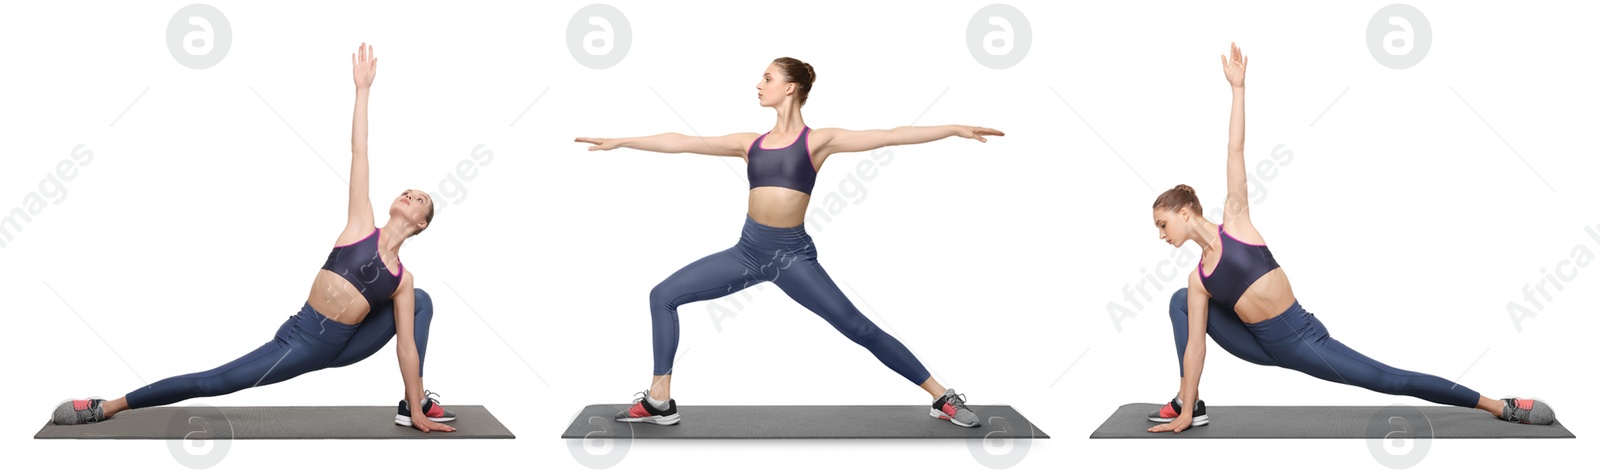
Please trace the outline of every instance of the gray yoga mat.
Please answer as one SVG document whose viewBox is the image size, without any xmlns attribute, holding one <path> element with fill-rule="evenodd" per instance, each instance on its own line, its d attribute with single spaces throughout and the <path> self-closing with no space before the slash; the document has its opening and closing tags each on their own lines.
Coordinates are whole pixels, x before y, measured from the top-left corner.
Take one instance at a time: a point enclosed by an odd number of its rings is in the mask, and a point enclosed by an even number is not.
<svg viewBox="0 0 1600 475">
<path fill-rule="evenodd" d="M 215 440 L 266 439 L 511 439 L 516 438 L 483 406 L 452 406 L 447 408 L 457 414 L 457 420 L 445 423 L 457 429 L 454 433 L 424 432 L 394 424 L 396 406 L 221 407 L 199 406 L 163 407 L 130 410 L 98 423 L 69 426 L 57 426 L 47 421 L 34 439 L 182 439 L 186 437 Z"/>
<path fill-rule="evenodd" d="M 681 421 L 673 426 L 660 426 L 652 424 L 615 422 L 612 416 L 630 406 L 623 404 L 604 404 L 586 406 L 563 433 L 561 438 L 706 439 L 959 439 L 991 437 L 996 438 L 1050 438 L 1010 406 L 968 406 L 980 419 L 981 427 L 965 428 L 929 416 L 929 406 L 679 406 Z"/>
<path fill-rule="evenodd" d="M 1146 414 L 1159 408 L 1160 404 L 1133 403 L 1121 406 L 1097 429 L 1090 435 L 1090 439 L 1133 438 L 1309 438 L 1325 439 L 1382 438 L 1392 433 L 1399 437 L 1445 439 L 1492 438 L 1576 438 L 1561 422 L 1549 426 L 1514 424 L 1496 419 L 1481 410 L 1456 407 L 1432 406 L 1207 406 L 1210 422 L 1207 426 L 1193 427 L 1180 433 L 1151 433 L 1146 430 L 1159 424 L 1146 420 Z"/>
</svg>

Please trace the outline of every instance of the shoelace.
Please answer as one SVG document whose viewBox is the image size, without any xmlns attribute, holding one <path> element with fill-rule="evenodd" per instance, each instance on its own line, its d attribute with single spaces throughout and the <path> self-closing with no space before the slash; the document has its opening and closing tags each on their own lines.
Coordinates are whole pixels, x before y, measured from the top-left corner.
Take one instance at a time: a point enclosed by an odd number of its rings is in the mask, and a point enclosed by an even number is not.
<svg viewBox="0 0 1600 475">
<path fill-rule="evenodd" d="M 98 401 L 91 399 L 88 401 L 88 405 L 84 411 L 88 414 L 82 419 L 86 422 L 99 422 L 105 419 L 102 406 Z"/>
<path fill-rule="evenodd" d="M 1529 410 L 1522 410 L 1517 404 L 1517 402 L 1515 398 L 1503 400 L 1504 406 L 1503 412 L 1506 421 L 1516 423 L 1522 423 L 1525 419 L 1520 415 L 1532 412 Z"/>
<path fill-rule="evenodd" d="M 965 405 L 965 398 L 963 394 L 955 394 L 954 396 L 946 400 L 958 409 L 967 409 Z"/>
<path fill-rule="evenodd" d="M 425 389 L 425 393 L 423 398 L 425 401 L 432 400 L 437 404 L 439 399 L 437 398 L 443 396 L 439 394 L 430 390 Z"/>
<path fill-rule="evenodd" d="M 649 396 L 649 391 L 645 390 L 635 394 L 636 397 L 632 400 L 635 404 L 643 402 Z"/>
</svg>

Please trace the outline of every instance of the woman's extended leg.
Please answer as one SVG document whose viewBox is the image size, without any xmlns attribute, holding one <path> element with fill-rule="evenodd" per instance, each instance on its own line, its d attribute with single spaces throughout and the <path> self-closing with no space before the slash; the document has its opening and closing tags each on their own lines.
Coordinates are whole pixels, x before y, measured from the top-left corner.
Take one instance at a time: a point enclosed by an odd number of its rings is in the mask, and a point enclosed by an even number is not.
<svg viewBox="0 0 1600 475">
<path fill-rule="evenodd" d="M 1263 345 L 1283 366 L 1324 380 L 1360 387 L 1387 394 L 1413 396 L 1438 404 L 1474 408 L 1480 404 L 1480 395 L 1475 391 L 1436 376 L 1398 369 L 1376 361 L 1348 347 L 1331 337 L 1323 324 L 1297 303 L 1277 317 L 1248 325 Z"/>
<path fill-rule="evenodd" d="M 964 396 L 946 388 L 931 377 L 930 373 L 903 343 L 881 329 L 864 315 L 842 292 L 818 261 L 815 249 L 808 246 L 791 255 L 793 259 L 781 268 L 772 269 L 770 280 L 797 302 L 819 316 L 852 341 L 871 352 L 880 362 L 906 379 L 922 388 L 935 398 L 930 411 L 930 416 L 951 422 L 962 427 L 975 427 L 981 425 L 978 416 L 966 407 Z"/>
<path fill-rule="evenodd" d="M 314 370 L 323 369 L 356 327 L 326 319 L 306 305 L 301 311 L 282 325 L 272 341 L 241 357 L 211 370 L 167 378 L 131 392 L 125 398 L 128 409 L 167 405 L 191 398 L 225 395 L 246 388 L 277 383 Z"/>
<path fill-rule="evenodd" d="M 847 338 L 871 352 L 879 361 L 914 384 L 921 386 L 930 379 L 930 373 L 905 345 L 870 321 L 842 292 L 818 262 L 815 250 L 811 249 L 798 254 L 796 260 L 777 272 L 770 280 L 798 303 L 821 317 Z M 937 398 L 943 395 L 943 391 L 932 395 Z"/>
</svg>

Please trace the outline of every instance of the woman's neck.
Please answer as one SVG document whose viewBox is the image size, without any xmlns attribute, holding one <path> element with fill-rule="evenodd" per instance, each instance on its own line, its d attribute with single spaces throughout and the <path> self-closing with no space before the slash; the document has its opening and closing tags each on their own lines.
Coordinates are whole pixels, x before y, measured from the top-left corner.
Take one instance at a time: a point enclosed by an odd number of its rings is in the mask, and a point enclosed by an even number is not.
<svg viewBox="0 0 1600 475">
<path fill-rule="evenodd" d="M 1215 251 L 1219 243 L 1220 235 L 1220 226 L 1201 218 L 1196 225 L 1197 229 L 1194 230 L 1200 238 L 1195 241 L 1202 247 L 1203 252 L 1209 253 Z"/>
<path fill-rule="evenodd" d="M 391 254 L 397 255 L 404 241 L 411 233 L 410 224 L 397 219 L 390 219 L 382 228 L 381 232 L 388 242 L 379 242 L 380 249 Z"/>
<path fill-rule="evenodd" d="M 786 136 L 796 134 L 805 127 L 804 121 L 799 108 L 801 107 L 789 104 L 782 104 L 775 108 L 777 115 L 776 123 L 771 132 L 782 136 Z"/>
</svg>

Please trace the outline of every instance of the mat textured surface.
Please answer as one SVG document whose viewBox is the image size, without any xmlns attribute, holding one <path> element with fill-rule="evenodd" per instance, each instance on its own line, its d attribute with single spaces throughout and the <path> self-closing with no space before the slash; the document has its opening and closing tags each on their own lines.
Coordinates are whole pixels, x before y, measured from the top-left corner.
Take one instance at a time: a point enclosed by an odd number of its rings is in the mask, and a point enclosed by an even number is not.
<svg viewBox="0 0 1600 475">
<path fill-rule="evenodd" d="M 564 432 L 561 438 L 710 439 L 958 439 L 991 437 L 998 438 L 1050 438 L 1010 406 L 968 406 L 980 419 L 981 427 L 965 428 L 929 416 L 929 406 L 679 406 L 681 422 L 671 426 L 615 422 L 612 416 L 630 406 L 625 404 L 604 404 L 586 406 Z"/>
<path fill-rule="evenodd" d="M 452 406 L 446 407 L 457 414 L 457 420 L 445 423 L 457 429 L 454 433 L 426 432 L 394 424 L 395 406 L 218 407 L 200 406 L 160 407 L 127 411 L 99 423 L 70 426 L 56 426 L 47 421 L 34 439 L 182 439 L 186 436 L 214 440 L 267 439 L 509 439 L 516 438 L 484 406 Z"/>
<path fill-rule="evenodd" d="M 1214 406 L 1207 408 L 1210 424 L 1191 428 L 1180 433 L 1151 433 L 1146 430 L 1159 424 L 1145 420 L 1147 414 L 1159 408 L 1160 404 L 1133 403 L 1120 406 L 1089 438 L 1383 438 L 1391 433 L 1408 435 L 1413 438 L 1453 439 L 1472 438 L 1575 438 L 1574 434 L 1558 422 L 1547 426 L 1515 424 L 1498 420 L 1480 410 L 1455 407 L 1432 406 Z"/>
</svg>

